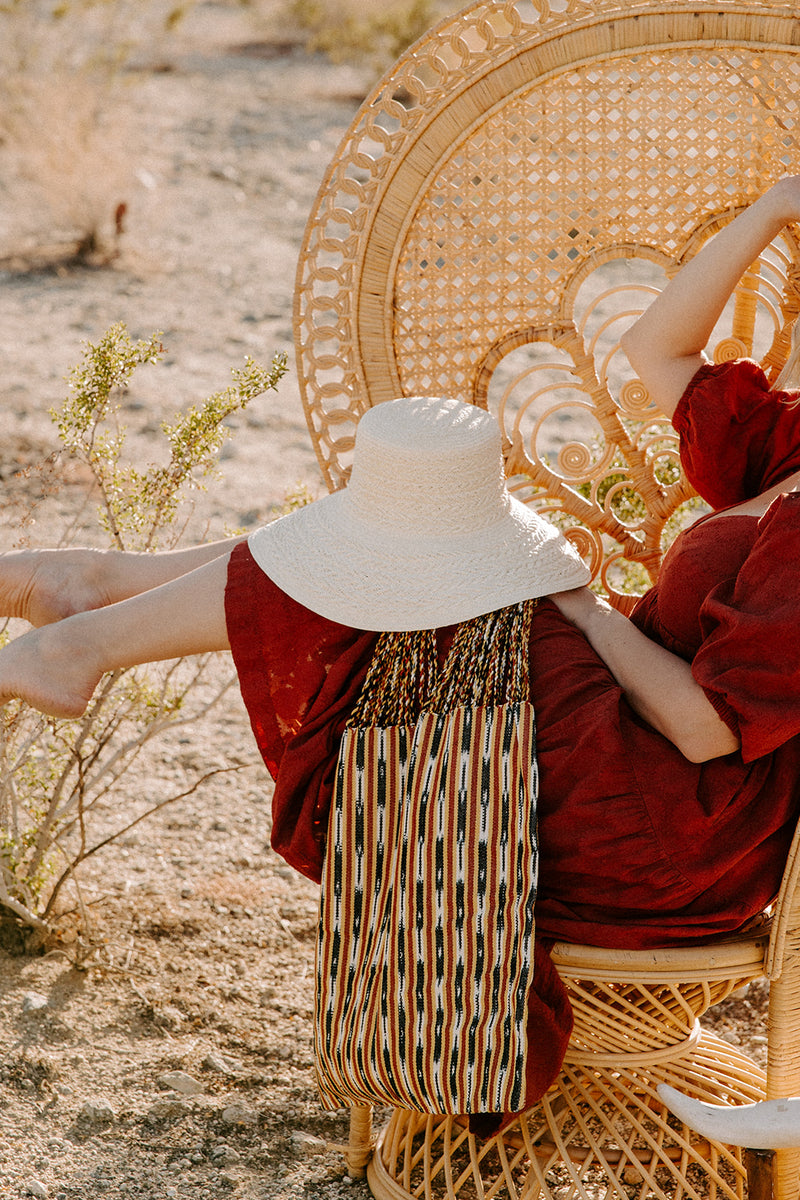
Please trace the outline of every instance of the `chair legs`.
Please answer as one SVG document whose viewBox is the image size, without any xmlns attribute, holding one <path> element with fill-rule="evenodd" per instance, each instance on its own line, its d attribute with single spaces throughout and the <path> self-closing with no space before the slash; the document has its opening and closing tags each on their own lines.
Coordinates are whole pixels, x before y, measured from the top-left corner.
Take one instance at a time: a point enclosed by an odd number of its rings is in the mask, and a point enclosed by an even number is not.
<svg viewBox="0 0 800 1200">
<path fill-rule="evenodd" d="M 775 1151 L 746 1149 L 743 1156 L 747 1177 L 748 1200 L 773 1200 Z"/>
<path fill-rule="evenodd" d="M 367 1164 L 372 1156 L 375 1148 L 372 1126 L 372 1109 L 369 1105 L 351 1108 L 350 1114 L 349 1142 L 344 1151 L 345 1160 L 351 1179 L 361 1179 L 365 1177 Z"/>
<path fill-rule="evenodd" d="M 800 1189 L 800 1149 L 775 1151 L 773 1166 L 773 1195 L 776 1200 L 797 1200 Z"/>
<path fill-rule="evenodd" d="M 700 1193 L 712 1200 L 744 1200 L 747 1175 L 740 1150 L 700 1137 L 672 1116 L 657 1097 L 656 1084 L 666 1081 L 688 1093 L 718 1102 L 747 1103 L 763 1097 L 763 1078 L 752 1062 L 737 1050 L 705 1031 L 689 1056 L 642 1070 L 566 1064 L 558 1081 L 538 1105 L 524 1113 L 496 1137 L 479 1141 L 458 1118 L 428 1117 L 396 1110 L 379 1141 L 375 1156 L 367 1171 L 370 1187 L 377 1200 L 458 1200 L 485 1195 L 501 1200 L 596 1200 L 598 1194 L 609 1200 L 656 1197 L 660 1200 L 696 1200 Z M 766 1194 L 752 1200 L 770 1200 Z"/>
</svg>

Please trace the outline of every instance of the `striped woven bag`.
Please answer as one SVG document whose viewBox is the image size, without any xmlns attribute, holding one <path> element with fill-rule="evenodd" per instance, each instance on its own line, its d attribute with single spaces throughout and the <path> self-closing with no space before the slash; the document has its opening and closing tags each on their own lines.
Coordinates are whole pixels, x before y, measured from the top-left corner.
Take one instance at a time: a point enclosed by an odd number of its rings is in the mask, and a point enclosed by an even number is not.
<svg viewBox="0 0 800 1200">
<path fill-rule="evenodd" d="M 434 633 L 381 634 L 362 694 L 342 740 L 322 882 L 317 958 L 315 1052 L 318 1082 L 324 1106 L 383 1104 L 431 1113 L 509 1112 L 524 1107 L 527 999 L 532 978 L 537 867 L 536 814 L 537 780 L 534 712 L 529 698 L 528 647 L 533 600 L 458 625 L 450 653 L 437 679 Z"/>
</svg>

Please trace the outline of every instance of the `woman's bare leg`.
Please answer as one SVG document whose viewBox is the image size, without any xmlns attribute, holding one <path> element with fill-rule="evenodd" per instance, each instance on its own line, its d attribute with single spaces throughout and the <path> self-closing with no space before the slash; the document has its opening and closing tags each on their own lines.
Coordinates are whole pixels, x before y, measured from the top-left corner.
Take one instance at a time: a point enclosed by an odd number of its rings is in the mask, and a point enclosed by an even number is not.
<svg viewBox="0 0 800 1200">
<path fill-rule="evenodd" d="M 43 713 L 59 717 L 81 716 L 104 672 L 145 663 L 229 648 L 226 626 L 224 600 L 229 554 L 222 554 L 202 566 L 167 583 L 120 602 L 76 614 L 24 634 L 0 650 L 0 704 L 19 697 Z"/>
<path fill-rule="evenodd" d="M 0 616 L 20 617 L 39 627 L 75 614 L 112 604 L 157 587 L 230 552 L 241 538 L 232 538 L 217 542 L 173 551 L 145 553 L 77 548 L 14 551 L 0 554 Z"/>
</svg>

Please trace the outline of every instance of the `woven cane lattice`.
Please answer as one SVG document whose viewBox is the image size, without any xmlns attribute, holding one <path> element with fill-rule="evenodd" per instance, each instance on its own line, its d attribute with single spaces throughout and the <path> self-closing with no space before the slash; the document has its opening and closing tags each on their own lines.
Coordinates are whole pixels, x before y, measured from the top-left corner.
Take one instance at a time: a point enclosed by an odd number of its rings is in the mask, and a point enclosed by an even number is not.
<svg viewBox="0 0 800 1200">
<path fill-rule="evenodd" d="M 503 1200 L 531 1200 L 539 1195 L 556 1200 L 595 1200 L 599 1194 L 627 1200 L 634 1196 L 742 1198 L 744 1173 L 739 1151 L 703 1140 L 670 1117 L 658 1098 L 656 1086 L 663 1081 L 715 1103 L 748 1103 L 765 1096 L 765 1075 L 743 1053 L 700 1028 L 697 1020 L 709 1007 L 762 973 L 767 936 L 756 931 L 748 939 L 714 948 L 644 952 L 615 952 L 558 944 L 553 957 L 568 988 L 575 1013 L 575 1029 L 560 1078 L 543 1100 L 491 1140 L 476 1139 L 458 1119 L 445 1120 L 397 1111 L 382 1136 L 369 1176 L 374 1195 L 380 1198 L 499 1197 Z"/>
<path fill-rule="evenodd" d="M 310 219 L 298 269 L 295 323 L 299 371 L 309 425 L 328 486 L 340 487 L 347 477 L 355 424 L 367 407 L 400 394 L 451 394 L 499 414 L 507 439 L 509 477 L 519 497 L 540 507 L 568 532 L 621 608 L 629 603 L 619 592 L 653 581 L 673 515 L 690 497 L 677 468 L 674 439 L 616 349 L 619 336 L 670 272 L 772 181 L 799 165 L 800 60 L 795 47 L 796 15 L 790 3 L 684 4 L 485 1 L 442 23 L 404 57 L 362 106 L 331 165 Z M 795 275 L 796 239 L 788 230 L 745 279 L 713 343 L 718 359 L 751 352 L 773 370 L 784 360 L 789 324 L 800 307 Z"/>
<path fill-rule="evenodd" d="M 708 1143 L 672 1121 L 659 1102 L 655 1085 L 666 1081 L 686 1091 L 698 1092 L 711 1101 L 749 1102 L 763 1094 L 749 1062 L 734 1049 L 706 1034 L 696 1048 L 693 1067 L 653 1068 L 646 1073 L 623 1069 L 587 1071 L 567 1065 L 558 1082 L 537 1108 L 525 1113 L 501 1134 L 487 1140 L 477 1139 L 455 1118 L 446 1120 L 398 1111 L 393 1115 L 368 1174 L 375 1197 L 398 1200 L 411 1196 L 432 1200 L 444 1197 L 532 1200 L 535 1196 L 595 1200 L 600 1196 L 627 1200 L 642 1195 L 741 1200 L 745 1186 L 740 1151 Z M 715 1072 L 716 1088 L 703 1089 L 702 1068 Z"/>
</svg>

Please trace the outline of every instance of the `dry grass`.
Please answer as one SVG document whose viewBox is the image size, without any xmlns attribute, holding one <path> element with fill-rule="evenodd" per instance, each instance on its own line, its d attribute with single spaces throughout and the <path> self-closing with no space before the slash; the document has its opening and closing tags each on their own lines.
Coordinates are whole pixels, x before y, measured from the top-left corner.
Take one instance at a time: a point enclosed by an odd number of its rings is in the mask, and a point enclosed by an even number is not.
<svg viewBox="0 0 800 1200">
<path fill-rule="evenodd" d="M 184 27 L 184 17 L 206 19 L 198 0 L 14 0 L 0 7 L 0 166 L 6 194 L 0 218 L 0 264 L 27 267 L 74 260 L 95 265 L 107 264 L 118 255 L 129 216 L 134 216 L 138 176 L 147 171 L 147 134 L 137 124 L 131 94 L 144 69 L 169 65 L 173 32 Z M 271 40 L 279 36 L 339 63 L 350 62 L 379 73 L 442 16 L 463 6 L 461 0 L 218 0 L 216 7 L 244 10 L 256 31 L 259 25 Z"/>
<path fill-rule="evenodd" d="M 324 53 L 332 62 L 354 61 L 368 64 L 377 72 L 382 71 L 412 43 L 420 37 L 445 14 L 463 8 L 463 0 L 286 0 L 286 16 L 298 27 L 307 51 Z"/>
<path fill-rule="evenodd" d="M 34 243 L 42 250 L 58 258 L 63 254 L 88 261 L 106 261 L 117 253 L 134 176 L 135 157 L 131 154 L 130 121 L 123 104 L 92 75 L 58 72 L 48 76 L 32 75 L 16 79 L 12 95 L 4 98 L 2 121 L 4 151 L 18 212 L 28 218 L 16 228 L 11 238 Z"/>
<path fill-rule="evenodd" d="M 129 70 L 144 55 L 158 54 L 185 8 L 160 0 L 67 0 L 18 0 L 0 9 L 0 153 L 12 219 L 7 218 L 0 255 L 35 246 L 39 258 L 73 257 L 91 262 L 108 262 L 118 250 L 135 177 L 138 151 L 128 104 Z"/>
</svg>

